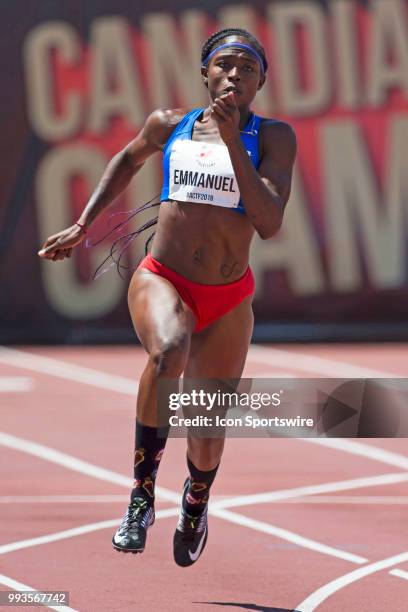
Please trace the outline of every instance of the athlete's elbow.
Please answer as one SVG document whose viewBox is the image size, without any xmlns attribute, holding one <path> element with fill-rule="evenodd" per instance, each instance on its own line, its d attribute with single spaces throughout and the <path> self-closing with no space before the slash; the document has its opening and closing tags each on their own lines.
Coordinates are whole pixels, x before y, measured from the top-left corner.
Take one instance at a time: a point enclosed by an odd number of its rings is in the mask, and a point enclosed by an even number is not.
<svg viewBox="0 0 408 612">
<path fill-rule="evenodd" d="M 133 175 L 137 173 L 143 165 L 144 162 L 139 160 L 130 149 L 129 147 L 126 147 L 120 151 L 116 156 L 118 163 L 122 165 L 126 170 L 129 174 Z"/>
<path fill-rule="evenodd" d="M 268 219 L 268 222 L 263 223 L 256 228 L 258 234 L 262 240 L 266 240 L 276 235 L 279 231 L 282 225 L 283 216 L 279 214 L 272 219 Z"/>
<path fill-rule="evenodd" d="M 279 232 L 281 225 L 282 224 L 275 224 L 274 226 L 268 227 L 257 228 L 257 232 L 260 237 L 262 240 L 266 240 L 273 237 L 274 236 Z"/>
</svg>

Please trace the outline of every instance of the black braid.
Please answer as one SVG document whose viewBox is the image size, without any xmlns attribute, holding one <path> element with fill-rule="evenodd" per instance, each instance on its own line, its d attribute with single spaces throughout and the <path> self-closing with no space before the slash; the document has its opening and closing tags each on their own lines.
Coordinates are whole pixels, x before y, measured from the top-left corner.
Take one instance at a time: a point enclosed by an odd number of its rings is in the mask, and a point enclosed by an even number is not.
<svg viewBox="0 0 408 612">
<path fill-rule="evenodd" d="M 132 241 L 140 235 L 144 231 L 157 224 L 158 220 L 158 215 L 145 223 L 133 232 L 123 234 L 113 242 L 108 255 L 101 263 L 96 270 L 93 276 L 94 280 L 115 264 L 117 271 L 123 280 L 121 270 L 129 270 L 130 268 L 121 263 L 122 257 Z M 87 239 L 86 244 L 87 248 L 96 246 L 108 237 L 130 222 L 136 215 L 143 211 L 159 205 L 160 201 L 155 201 L 160 196 L 156 196 L 152 199 L 134 210 L 127 213 L 114 213 L 111 218 L 119 214 L 125 214 L 127 218 L 116 225 L 106 234 L 101 238 L 94 241 Z M 145 253 L 147 254 L 149 245 L 155 233 L 154 231 L 145 242 Z M 103 268 L 110 258 L 112 262 L 107 268 Z"/>
<path fill-rule="evenodd" d="M 219 42 L 230 36 L 235 35 L 246 38 L 250 45 L 253 46 L 262 59 L 264 72 L 266 73 L 268 66 L 264 49 L 256 38 L 251 33 L 244 29 L 238 28 L 226 28 L 213 33 L 203 44 L 201 56 L 201 62 L 204 63 L 208 55 L 217 47 Z"/>
</svg>

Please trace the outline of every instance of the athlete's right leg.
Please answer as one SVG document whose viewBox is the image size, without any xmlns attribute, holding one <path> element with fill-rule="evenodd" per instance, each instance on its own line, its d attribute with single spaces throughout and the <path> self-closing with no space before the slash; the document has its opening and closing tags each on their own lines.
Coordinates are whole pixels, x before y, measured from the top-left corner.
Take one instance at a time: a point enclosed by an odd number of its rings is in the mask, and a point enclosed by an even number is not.
<svg viewBox="0 0 408 612">
<path fill-rule="evenodd" d="M 188 358 L 191 335 L 195 326 L 195 317 L 189 307 L 184 303 L 171 283 L 156 274 L 140 268 L 134 274 L 129 288 L 128 299 L 129 308 L 136 333 L 148 354 L 148 360 L 140 381 L 137 403 L 134 469 L 134 485 L 129 506 L 122 522 L 113 539 L 114 548 L 127 552 L 142 552 L 145 545 L 147 528 L 154 523 L 154 487 L 156 475 L 165 446 L 169 429 L 167 415 L 166 422 L 158 422 L 157 403 L 157 386 L 161 377 L 173 378 L 177 381 L 183 371 Z"/>
<path fill-rule="evenodd" d="M 148 354 L 148 360 L 141 378 L 137 402 L 137 419 L 147 425 L 157 426 L 156 403 L 157 380 L 161 377 L 179 378 L 183 371 L 188 358 L 191 335 L 195 326 L 195 317 L 191 310 L 181 299 L 173 285 L 167 280 L 147 270 L 139 269 L 135 273 L 131 281 L 128 294 L 128 304 L 134 327 L 137 335 Z"/>
</svg>

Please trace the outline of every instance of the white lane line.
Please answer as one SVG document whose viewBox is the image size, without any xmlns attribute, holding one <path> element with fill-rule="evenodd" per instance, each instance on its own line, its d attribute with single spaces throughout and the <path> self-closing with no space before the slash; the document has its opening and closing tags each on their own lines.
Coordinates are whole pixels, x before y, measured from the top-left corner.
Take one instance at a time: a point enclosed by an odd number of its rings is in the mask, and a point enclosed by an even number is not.
<svg viewBox="0 0 408 612">
<path fill-rule="evenodd" d="M 3 545 L 0 546 L 0 555 L 23 549 L 50 543 L 101 530 L 109 528 L 114 528 L 119 526 L 121 518 L 118 518 L 85 525 L 65 530 L 58 532 L 24 540 Z M 179 513 L 179 507 L 175 508 L 171 508 L 156 511 L 155 515 L 157 519 L 165 518 L 171 516 L 177 516 Z"/>
<path fill-rule="evenodd" d="M 71 469 L 97 478 L 129 487 L 131 480 L 124 476 L 77 459 L 48 447 L 31 442 L 8 434 L 0 433 L 0 442 L 9 447 L 28 453 Z M 284 529 L 231 512 L 220 507 L 221 502 L 216 502 L 217 507 L 210 506 L 209 511 L 212 515 L 282 538 L 309 549 L 356 563 L 366 563 L 367 559 L 320 543 Z M 22 542 L 13 543 L 0 547 L 0 552 L 7 552 L 20 548 L 55 540 L 49 538 L 60 539 L 59 534 L 51 534 L 51 536 L 43 536 Z M 398 474 L 389 474 L 376 477 L 357 479 L 360 483 L 379 481 L 383 484 L 385 480 L 390 483 L 407 476 Z M 60 532 L 67 538 L 84 532 L 76 530 L 87 529 L 91 531 L 98 529 L 94 526 L 86 526 Z M 171 491 L 157 487 L 157 493 L 164 491 L 167 500 L 178 504 L 180 500 L 180 495 Z M 163 517 L 177 515 L 179 508 L 172 508 L 159 511 Z M 309 492 L 317 487 L 299 487 L 296 492 L 304 494 L 306 488 Z M 104 526 L 113 526 L 112 521 L 99 523 Z M 234 500 L 224 500 L 224 504 L 229 504 Z M 291 490 L 284 492 L 291 497 Z M 276 495 L 282 492 L 271 492 Z M 316 485 L 321 489 L 323 485 Z M 338 486 L 340 483 L 331 483 Z M 331 484 L 327 482 L 326 487 Z"/>
<path fill-rule="evenodd" d="M 364 496 L 360 495 L 350 496 L 328 495 L 312 495 L 309 497 L 296 497 L 292 498 L 285 496 L 281 499 L 276 499 L 268 500 L 268 503 L 277 504 L 326 504 L 333 505 L 342 504 L 365 505 L 408 505 L 408 496 Z M 12 505 L 15 504 L 45 504 L 49 505 L 60 504 L 75 504 L 88 503 L 97 504 L 118 503 L 122 504 L 128 501 L 129 495 L 51 495 L 35 496 L 15 495 L 13 496 L 0 496 L 0 504 Z M 210 509 L 220 507 L 233 507 L 246 505 L 250 505 L 250 500 L 244 500 L 244 502 L 238 504 L 234 503 L 230 506 L 226 504 L 218 506 L 216 501 L 210 501 Z M 213 495 L 212 500 L 219 498 L 219 501 L 229 499 L 224 496 Z M 168 503 L 163 500 L 156 499 L 156 506 L 160 503 Z M 234 497 L 230 495 L 230 500 Z M 264 499 L 262 503 L 267 503 Z"/>
<path fill-rule="evenodd" d="M 137 382 L 127 378 L 110 375 L 100 371 L 74 366 L 63 361 L 43 357 L 4 347 L 0 347 L 0 360 L 8 364 L 26 368 L 51 375 L 59 376 L 101 388 L 105 388 L 122 393 L 134 396 L 137 389 Z M 344 439 L 299 438 L 299 440 L 322 445 L 369 458 L 404 469 L 408 469 L 408 457 L 373 447 L 367 444 L 359 443 Z M 294 356 L 298 359 L 299 354 L 275 349 L 268 349 L 258 346 L 251 346 L 250 356 L 254 353 L 265 361 L 268 355 L 278 355 L 277 359 L 286 358 L 292 368 Z M 322 367 L 328 375 L 339 376 L 340 372 L 336 370 L 338 362 L 329 361 L 325 359 L 313 357 L 311 362 L 312 366 L 307 371 L 324 373 Z M 301 355 L 303 366 L 307 365 L 308 355 Z M 365 375 L 373 375 L 374 371 L 365 370 Z M 383 376 L 392 376 L 391 374 L 382 372 Z M 349 367 L 342 362 L 342 366 Z M 349 370 L 348 377 L 352 374 Z"/>
<path fill-rule="evenodd" d="M 408 473 L 393 473 L 376 476 L 366 477 L 353 479 L 306 486 L 289 489 L 235 497 L 219 501 L 213 502 L 211 507 L 216 508 L 224 508 L 245 505 L 267 503 L 311 495 L 317 495 L 323 493 L 342 491 L 403 482 L 408 481 Z"/>
<path fill-rule="evenodd" d="M 360 564 L 369 561 L 362 557 L 345 552 L 304 537 L 294 533 L 263 522 L 259 521 L 225 510 L 218 509 L 210 514 L 237 524 L 242 525 L 261 532 L 266 533 L 291 542 L 298 546 L 355 563 Z M 66 530 L 0 546 L 0 555 L 35 546 L 49 543 L 109 528 L 115 528 L 119 523 L 120 519 L 113 519 L 89 524 Z M 177 516 L 179 512 L 179 508 L 169 508 L 155 512 L 158 519 Z M 394 569 L 391 573 L 398 577 L 406 578 L 408 575 L 405 571 Z M 398 564 L 398 560 L 394 563 Z"/>
<path fill-rule="evenodd" d="M 406 580 L 408 580 L 408 572 L 399 569 L 396 569 L 392 570 L 388 573 L 394 576 L 402 578 Z"/>
<path fill-rule="evenodd" d="M 225 510 L 218 509 L 210 512 L 213 516 L 266 533 L 293 543 L 301 547 L 344 560 L 359 564 L 367 562 L 367 559 L 320 543 L 292 532 L 264 522 L 259 521 Z M 11 543 L 0 546 L 0 555 L 31 547 L 58 541 L 108 528 L 113 528 L 119 525 L 120 519 L 114 519 L 85 525 L 58 532 L 21 541 Z M 156 518 L 164 518 L 179 515 L 179 507 L 156 511 Z"/>
<path fill-rule="evenodd" d="M 344 438 L 301 438 L 302 441 L 327 447 L 332 449 L 339 450 L 370 459 L 405 470 L 408 470 L 408 457 L 403 455 L 361 442 Z"/>
<path fill-rule="evenodd" d="M 132 480 L 128 477 L 116 472 L 109 470 L 79 459 L 71 455 L 56 450 L 50 447 L 2 432 L 0 432 L 0 444 L 9 448 L 32 455 L 80 473 L 85 474 L 94 478 L 125 486 L 129 489 L 132 485 Z M 180 499 L 180 495 L 168 489 L 157 486 L 155 490 L 158 496 L 168 501 L 179 503 Z"/>
<path fill-rule="evenodd" d="M 302 353 L 251 345 L 248 357 L 251 363 L 256 362 L 280 368 L 284 367 L 293 368 L 294 362 L 297 369 L 314 374 L 318 374 L 338 378 L 362 377 L 381 378 L 403 378 L 400 374 L 352 365 L 336 360 L 317 357 Z M 406 470 L 408 470 L 408 457 L 403 455 L 349 439 L 341 438 L 296 438 L 305 443 L 319 444 L 326 447 L 361 456 Z M 272 373 L 270 377 L 275 377 Z"/>
<path fill-rule="evenodd" d="M 7 576 L 0 574 L 0 584 L 8 587 L 13 590 L 18 591 L 37 591 L 37 589 L 35 588 L 19 582 Z M 68 606 L 55 606 L 44 604 L 42 604 L 42 607 L 47 607 L 47 608 L 55 610 L 59 612 L 78 612 L 75 609 Z"/>
<path fill-rule="evenodd" d="M 397 374 L 353 366 L 341 362 L 303 355 L 295 353 L 302 370 L 323 373 L 329 376 L 358 377 L 397 377 Z M 26 368 L 41 372 L 69 378 L 78 381 L 77 372 L 70 372 L 68 377 L 64 366 L 71 366 L 65 362 L 37 356 L 32 356 L 27 360 L 23 359 L 28 354 L 21 351 L 17 351 L 3 347 L 0 351 L 0 360 L 10 364 L 11 351 L 14 355 L 13 366 L 22 367 L 21 360 L 26 362 Z M 258 361 L 271 365 L 275 358 L 276 365 L 282 367 L 283 361 L 287 361 L 288 368 L 293 367 L 293 353 L 272 349 L 265 349 L 261 347 L 251 347 L 257 354 Z M 390 464 L 390 460 L 407 459 L 401 455 L 393 453 L 393 457 L 388 456 L 387 460 L 379 453 L 373 455 L 372 447 L 359 443 L 359 449 L 348 446 L 340 449 L 353 454 L 361 455 L 364 446 L 367 452 L 370 448 L 370 457 L 379 461 Z M 91 381 L 83 379 L 79 382 L 104 388 L 100 382 L 99 375 L 105 377 L 105 373 L 94 370 L 72 366 L 74 370 L 84 370 L 98 376 L 93 376 Z M 128 385 L 134 382 L 122 377 L 113 377 L 119 384 L 119 389 L 113 389 L 133 396 L 134 391 L 128 389 Z M 334 439 L 328 440 L 316 440 L 318 444 L 322 443 L 329 447 L 333 445 Z M 45 362 L 38 364 L 38 368 L 33 364 L 38 358 L 44 360 L 50 365 L 49 369 Z M 57 372 L 50 366 L 57 365 Z M 62 369 L 62 374 L 58 373 L 60 365 Z M 314 439 L 301 439 L 314 442 Z M 123 389 L 127 385 L 128 390 Z M 125 385 L 121 385 L 124 380 Z M 4 355 L 5 351 L 9 354 Z M 259 354 L 263 351 L 263 355 Z"/>
<path fill-rule="evenodd" d="M 340 496 L 332 495 L 334 496 L 315 496 L 278 501 L 273 503 L 308 504 L 327 504 L 331 505 L 342 504 L 365 505 L 408 505 L 408 496 Z"/>
<path fill-rule="evenodd" d="M 256 520 L 227 510 L 219 509 L 210 510 L 212 515 L 225 519 L 235 524 L 242 525 L 261 532 L 269 534 L 293 543 L 301 547 L 344 560 L 351 562 L 360 564 L 369 561 L 366 558 L 322 544 L 318 542 L 265 522 Z"/>
<path fill-rule="evenodd" d="M 85 384 L 135 397 L 138 389 L 138 381 L 89 368 L 75 365 L 59 360 L 30 353 L 2 346 L 0 346 L 0 362 L 16 367 L 62 378 Z"/>
<path fill-rule="evenodd" d="M 211 507 L 215 509 L 251 504 L 266 503 L 277 500 L 338 491 L 403 482 L 408 480 L 408 473 L 393 473 L 381 475 L 300 487 L 282 490 L 236 497 L 213 502 Z M 78 459 L 73 456 L 56 450 L 48 446 L 32 442 L 23 438 L 0 432 L 0 444 L 18 451 L 35 456 L 77 472 L 102 480 L 125 486 L 129 488 L 132 484 L 132 479 L 121 474 Z M 180 500 L 179 494 L 163 487 L 156 486 L 156 494 L 164 500 L 178 504 Z"/>
<path fill-rule="evenodd" d="M 26 377 L 12 377 L 0 376 L 0 392 L 8 393 L 19 392 L 26 392 L 34 390 L 34 382 L 32 378 Z"/>
<path fill-rule="evenodd" d="M 125 502 L 129 500 L 129 495 L 42 495 L 38 496 L 22 495 L 14 495 L 12 496 L 0 496 L 0 504 L 20 504 L 24 503 L 35 504 L 45 504 L 88 503 L 106 503 Z M 156 504 L 160 501 L 156 500 Z"/>
<path fill-rule="evenodd" d="M 352 571 L 332 581 L 321 587 L 309 596 L 300 604 L 294 607 L 297 612 L 313 612 L 320 604 L 331 596 L 336 592 L 342 589 L 352 583 L 372 574 L 408 560 L 408 551 L 370 564 Z"/>
<path fill-rule="evenodd" d="M 275 367 L 293 369 L 316 374 L 321 374 L 329 377 L 338 378 L 405 378 L 402 374 L 393 373 L 389 371 L 379 370 L 351 364 L 333 359 L 319 357 L 304 353 L 287 351 L 282 349 L 268 348 L 257 345 L 251 345 L 248 356 L 251 362 L 255 362 L 264 364 Z"/>
<path fill-rule="evenodd" d="M 129 487 L 130 479 L 119 474 L 79 460 L 74 457 L 59 452 L 49 447 L 33 443 L 27 440 L 6 434 L 0 432 L 0 442 L 19 451 L 29 453 L 46 460 L 51 461 L 68 468 L 92 476 Z M 285 530 L 229 512 L 220 507 L 221 502 L 216 502 L 218 508 L 209 507 L 210 513 L 233 522 L 242 521 L 238 524 L 244 524 L 258 530 L 275 535 L 291 541 L 316 551 L 328 554 L 332 551 L 334 556 L 360 563 L 366 560 L 346 552 L 332 548 Z M 165 489 L 166 499 L 173 501 L 178 504 L 180 500 L 180 495 Z M 393 481 L 398 475 L 384 475 Z M 300 488 L 304 496 L 305 486 Z M 157 493 L 164 490 L 157 487 Z M 367 482 L 367 479 L 358 479 L 362 481 Z M 230 504 L 232 500 L 224 500 Z M 309 491 L 314 488 L 308 487 Z"/>
</svg>

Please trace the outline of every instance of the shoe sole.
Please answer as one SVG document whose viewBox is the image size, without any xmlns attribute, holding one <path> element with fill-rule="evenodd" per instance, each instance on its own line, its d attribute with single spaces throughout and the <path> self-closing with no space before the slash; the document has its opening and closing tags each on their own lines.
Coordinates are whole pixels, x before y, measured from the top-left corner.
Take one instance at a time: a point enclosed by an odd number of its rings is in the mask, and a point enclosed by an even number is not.
<svg viewBox="0 0 408 612">
<path fill-rule="evenodd" d="M 142 553 L 145 549 L 144 547 L 139 549 L 127 549 L 119 547 L 115 544 L 113 540 L 112 541 L 112 545 L 115 551 L 119 552 L 135 554 Z M 149 526 L 148 524 L 148 530 L 155 522 L 155 516 Z"/>
<path fill-rule="evenodd" d="M 114 550 L 118 552 L 135 554 L 142 553 L 144 550 L 144 548 L 135 550 L 136 549 L 125 549 L 119 548 L 114 545 L 113 546 Z"/>
</svg>

